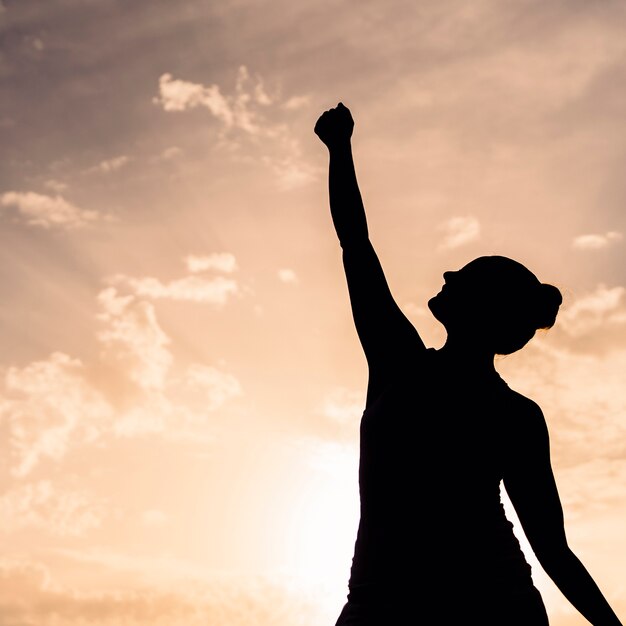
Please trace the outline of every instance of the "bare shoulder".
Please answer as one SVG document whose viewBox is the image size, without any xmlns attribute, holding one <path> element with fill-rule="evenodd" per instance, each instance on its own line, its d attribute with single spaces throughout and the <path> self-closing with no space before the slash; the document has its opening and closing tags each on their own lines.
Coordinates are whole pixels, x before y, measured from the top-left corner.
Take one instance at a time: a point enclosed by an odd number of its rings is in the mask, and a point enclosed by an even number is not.
<svg viewBox="0 0 626 626">
<path fill-rule="evenodd" d="M 525 439 L 529 437 L 544 439 L 547 435 L 547 426 L 543 411 L 537 402 L 512 389 L 508 389 L 505 401 L 505 409 L 506 413 L 503 417 L 508 423 L 510 430 L 514 435 Z"/>
<path fill-rule="evenodd" d="M 506 399 L 507 407 L 521 416 L 531 419 L 543 418 L 543 413 L 538 403 L 532 399 L 510 388 L 507 389 Z"/>
</svg>

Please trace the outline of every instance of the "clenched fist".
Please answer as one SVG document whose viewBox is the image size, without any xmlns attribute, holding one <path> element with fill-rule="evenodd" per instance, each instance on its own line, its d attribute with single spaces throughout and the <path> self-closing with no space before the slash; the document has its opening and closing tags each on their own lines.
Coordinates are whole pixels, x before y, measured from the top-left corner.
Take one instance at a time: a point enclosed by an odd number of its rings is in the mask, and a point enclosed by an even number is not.
<svg viewBox="0 0 626 626">
<path fill-rule="evenodd" d="M 336 107 L 324 112 L 319 118 L 315 126 L 314 131 L 320 139 L 329 149 L 336 146 L 349 143 L 354 127 L 354 121 L 349 109 L 340 102 Z"/>
</svg>

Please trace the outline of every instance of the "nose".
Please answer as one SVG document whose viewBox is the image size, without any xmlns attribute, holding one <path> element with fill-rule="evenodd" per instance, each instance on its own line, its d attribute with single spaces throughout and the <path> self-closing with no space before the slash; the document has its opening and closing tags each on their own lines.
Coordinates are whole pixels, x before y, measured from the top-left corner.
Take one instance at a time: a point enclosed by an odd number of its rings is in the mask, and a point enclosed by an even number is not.
<svg viewBox="0 0 626 626">
<path fill-rule="evenodd" d="M 453 277 L 453 275 L 457 272 L 452 271 L 447 271 L 443 273 L 444 282 L 448 284 Z"/>
</svg>

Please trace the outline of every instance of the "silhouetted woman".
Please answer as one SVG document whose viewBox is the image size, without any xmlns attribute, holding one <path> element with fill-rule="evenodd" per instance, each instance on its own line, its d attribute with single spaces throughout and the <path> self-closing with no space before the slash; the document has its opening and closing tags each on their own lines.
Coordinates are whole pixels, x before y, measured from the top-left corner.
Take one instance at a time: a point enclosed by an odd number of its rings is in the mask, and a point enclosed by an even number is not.
<svg viewBox="0 0 626 626">
<path fill-rule="evenodd" d="M 444 288 L 428 302 L 431 313 L 447 328 L 447 341 L 440 350 L 427 349 L 413 326 L 395 303 L 370 240 L 351 153 L 352 116 L 342 103 L 321 115 L 314 130 L 330 151 L 329 185 L 331 214 L 340 241 L 354 321 L 369 367 L 366 407 L 361 421 L 359 482 L 361 513 L 350 577 L 348 599 L 336 626 L 456 625 L 545 626 L 548 620 L 541 596 L 534 586 L 530 570 L 502 507 L 499 484 L 503 481 L 529 541 L 541 565 L 571 603 L 595 626 L 622 626 L 586 569 L 568 547 L 563 525 L 562 509 L 551 469 L 547 427 L 540 408 L 533 401 L 510 389 L 494 369 L 494 355 L 511 353 L 523 347 L 539 328 L 551 328 L 562 300 L 558 288 L 542 283 L 524 266 L 503 256 L 480 257 L 457 271 L 444 272 Z"/>
</svg>

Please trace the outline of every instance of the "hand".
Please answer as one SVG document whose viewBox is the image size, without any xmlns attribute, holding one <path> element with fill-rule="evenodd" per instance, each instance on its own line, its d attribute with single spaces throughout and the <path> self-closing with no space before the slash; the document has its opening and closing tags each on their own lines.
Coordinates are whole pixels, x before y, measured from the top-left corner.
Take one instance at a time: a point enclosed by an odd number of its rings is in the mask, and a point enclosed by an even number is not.
<svg viewBox="0 0 626 626">
<path fill-rule="evenodd" d="M 349 109 L 340 102 L 337 107 L 324 112 L 319 118 L 315 126 L 314 131 L 325 145 L 330 149 L 338 145 L 349 144 L 354 126 L 354 121 Z"/>
</svg>

